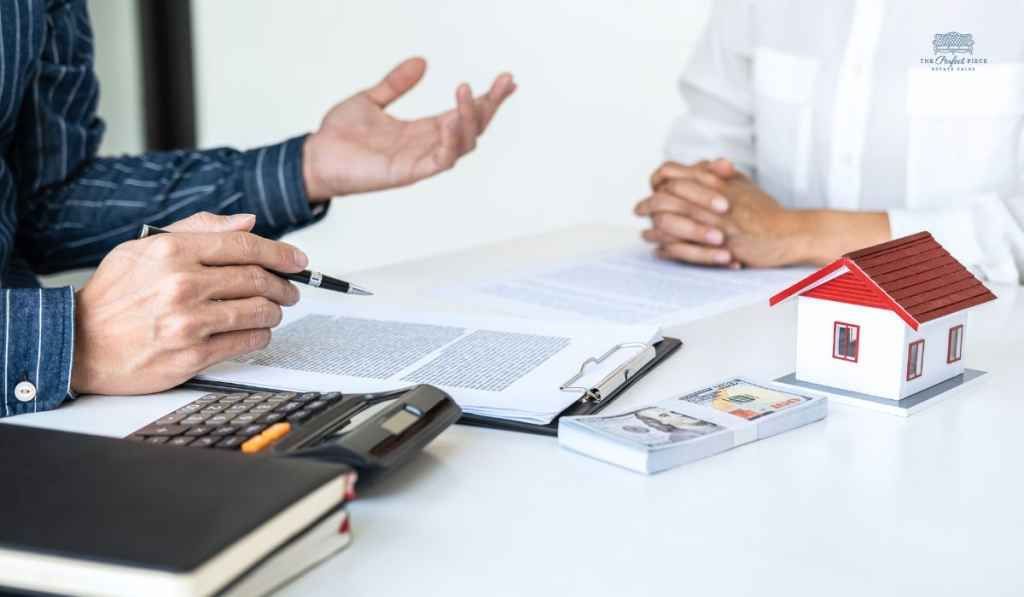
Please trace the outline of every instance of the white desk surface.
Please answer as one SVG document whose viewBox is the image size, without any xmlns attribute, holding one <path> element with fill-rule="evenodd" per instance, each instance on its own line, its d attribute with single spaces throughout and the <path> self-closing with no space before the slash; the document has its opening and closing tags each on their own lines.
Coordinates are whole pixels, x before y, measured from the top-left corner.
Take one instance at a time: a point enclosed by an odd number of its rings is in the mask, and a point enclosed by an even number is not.
<svg viewBox="0 0 1024 597">
<path fill-rule="evenodd" d="M 1020 538 L 1024 525 L 1024 434 L 1017 419 L 1024 419 L 1023 373 L 1024 299 L 1019 288 L 995 286 L 1000 299 L 973 312 L 965 351 L 966 365 L 990 373 L 956 390 L 958 395 L 907 419 L 834 403 L 827 420 L 649 478 L 562 450 L 553 438 L 456 426 L 434 441 L 420 457 L 350 504 L 355 540 L 348 549 L 284 588 L 283 596 L 338 595 L 788 595 L 1024 595 Z M 625 410 L 734 375 L 769 380 L 794 369 L 794 306 L 771 309 L 762 304 L 664 331 L 686 340 L 684 348 L 618 400 L 608 412 Z M 590 226 L 350 275 L 387 299 L 443 306 L 425 289 L 636 241 L 634 231 Z M 23 417 L 26 424 L 109 432 L 112 424 L 79 416 L 89 410 L 73 404 L 49 413 Z M 147 414 L 130 407 L 147 398 L 123 398 L 124 416 L 145 424 Z M 313 261 L 327 272 L 344 260 L 316 254 Z M 155 399 L 181 403 L 192 395 L 179 392 Z"/>
</svg>

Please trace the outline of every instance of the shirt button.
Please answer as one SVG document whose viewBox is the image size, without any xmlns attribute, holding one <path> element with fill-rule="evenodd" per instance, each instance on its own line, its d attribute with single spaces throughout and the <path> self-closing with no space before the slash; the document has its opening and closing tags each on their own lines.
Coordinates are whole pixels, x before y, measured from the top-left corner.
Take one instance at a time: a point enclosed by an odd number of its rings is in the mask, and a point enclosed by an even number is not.
<svg viewBox="0 0 1024 597">
<path fill-rule="evenodd" d="M 36 387 L 31 383 L 27 381 L 22 381 L 17 384 L 15 388 L 15 396 L 19 401 L 24 402 L 32 401 L 36 397 L 37 393 Z"/>
</svg>

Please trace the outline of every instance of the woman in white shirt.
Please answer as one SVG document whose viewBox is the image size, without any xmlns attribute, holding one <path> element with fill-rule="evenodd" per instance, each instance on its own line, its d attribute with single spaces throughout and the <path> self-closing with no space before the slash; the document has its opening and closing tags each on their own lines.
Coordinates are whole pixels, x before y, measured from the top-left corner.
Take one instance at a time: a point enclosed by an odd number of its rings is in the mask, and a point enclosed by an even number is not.
<svg viewBox="0 0 1024 597">
<path fill-rule="evenodd" d="M 652 217 L 652 227 L 643 234 L 664 257 L 699 263 L 755 267 L 828 262 L 847 251 L 928 229 L 953 255 L 990 281 L 1021 283 L 1024 266 L 1024 193 L 1020 188 L 1024 110 L 1024 40 L 1016 30 L 1024 15 L 1024 4 L 1017 2 L 910 2 L 793 0 L 787 3 L 722 0 L 715 3 L 711 20 L 679 84 L 689 109 L 672 130 L 668 145 L 669 160 L 652 175 L 652 195 L 637 203 L 636 213 Z"/>
</svg>

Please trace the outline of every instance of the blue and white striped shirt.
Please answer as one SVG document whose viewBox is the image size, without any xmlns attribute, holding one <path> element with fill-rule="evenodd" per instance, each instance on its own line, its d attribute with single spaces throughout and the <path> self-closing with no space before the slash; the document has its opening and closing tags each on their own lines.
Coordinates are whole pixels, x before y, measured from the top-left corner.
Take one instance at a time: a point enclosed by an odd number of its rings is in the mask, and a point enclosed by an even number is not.
<svg viewBox="0 0 1024 597">
<path fill-rule="evenodd" d="M 301 153 L 303 136 L 279 144 L 243 152 L 225 148 L 202 151 L 155 152 L 136 157 L 98 158 L 96 154 L 105 127 L 96 114 L 99 86 L 93 70 L 93 40 L 85 0 L 3 0 L 0 4 L 0 140 L 3 158 L 0 162 L 0 276 L 3 364 L 0 417 L 54 408 L 67 397 L 74 350 L 74 293 L 72 287 L 40 289 L 35 274 L 96 265 L 115 246 L 134 237 L 142 223 L 166 224 L 200 211 L 257 214 L 257 234 L 274 237 L 314 220 L 302 179 Z M 14 387 L 24 380 L 36 385 L 36 398 L 24 403 L 15 398 Z"/>
</svg>

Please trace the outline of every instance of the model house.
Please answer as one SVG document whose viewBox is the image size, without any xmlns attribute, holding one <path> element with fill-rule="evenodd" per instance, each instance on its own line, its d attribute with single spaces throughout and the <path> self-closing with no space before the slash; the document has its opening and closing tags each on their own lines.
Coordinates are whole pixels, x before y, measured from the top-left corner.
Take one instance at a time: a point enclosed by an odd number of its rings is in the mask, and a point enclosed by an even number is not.
<svg viewBox="0 0 1024 597">
<path fill-rule="evenodd" d="M 802 381 L 894 400 L 899 400 L 962 373 L 968 309 L 997 298 L 926 231 L 850 253 L 769 299 L 773 306 L 796 296 L 798 312 L 796 379 Z"/>
</svg>

